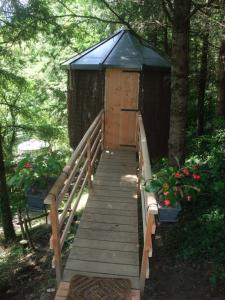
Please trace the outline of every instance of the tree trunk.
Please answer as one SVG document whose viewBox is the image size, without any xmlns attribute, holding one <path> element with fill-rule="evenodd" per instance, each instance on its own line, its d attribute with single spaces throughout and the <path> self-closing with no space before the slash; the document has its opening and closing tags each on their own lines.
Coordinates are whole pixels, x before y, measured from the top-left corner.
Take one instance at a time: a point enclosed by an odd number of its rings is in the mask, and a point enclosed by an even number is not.
<svg viewBox="0 0 225 300">
<path fill-rule="evenodd" d="M 12 216 L 9 201 L 9 197 L 6 182 L 5 172 L 5 168 L 3 155 L 2 138 L 0 134 L 0 209 L 1 213 L 3 230 L 5 238 L 6 241 L 10 241 L 15 239 L 16 237 L 12 221 Z"/>
<path fill-rule="evenodd" d="M 202 51 L 201 60 L 201 64 L 199 76 L 198 89 L 198 98 L 197 125 L 197 132 L 198 136 L 203 135 L 204 131 L 204 107 L 205 93 L 207 81 L 208 61 L 208 57 L 209 39 L 209 35 L 208 30 L 207 30 L 203 37 Z"/>
<path fill-rule="evenodd" d="M 225 41 L 224 39 L 221 43 L 221 45 L 219 55 L 218 77 L 218 98 L 216 112 L 217 116 L 220 116 L 225 117 Z"/>
<path fill-rule="evenodd" d="M 169 160 L 171 164 L 175 165 L 178 163 L 183 163 L 185 155 L 185 147 L 186 125 L 187 104 L 188 88 L 189 55 L 189 30 L 190 20 L 189 16 L 190 14 L 191 0 L 175 0 L 174 3 L 173 28 L 172 51 L 171 85 L 171 105 L 170 126 L 169 149 Z"/>
</svg>

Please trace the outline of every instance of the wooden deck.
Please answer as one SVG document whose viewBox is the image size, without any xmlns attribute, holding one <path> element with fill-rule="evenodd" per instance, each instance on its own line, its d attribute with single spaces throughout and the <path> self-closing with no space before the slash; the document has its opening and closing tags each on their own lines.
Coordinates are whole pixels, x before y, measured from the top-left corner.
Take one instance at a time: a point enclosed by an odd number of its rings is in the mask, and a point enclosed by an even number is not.
<svg viewBox="0 0 225 300">
<path fill-rule="evenodd" d="M 74 240 L 71 251 L 66 264 L 63 275 L 63 279 L 57 292 L 56 299 L 61 300 L 65 299 L 68 289 L 70 280 L 73 275 L 78 274 L 91 276 L 106 277 L 126 278 L 130 279 L 132 287 L 132 299 L 140 299 L 139 286 L 139 259 L 138 226 L 137 194 L 136 157 L 136 152 L 131 150 L 121 150 L 113 152 L 104 152 L 101 157 L 94 179 L 92 192 L 90 193 L 88 201 L 80 222 L 79 227 Z"/>
</svg>

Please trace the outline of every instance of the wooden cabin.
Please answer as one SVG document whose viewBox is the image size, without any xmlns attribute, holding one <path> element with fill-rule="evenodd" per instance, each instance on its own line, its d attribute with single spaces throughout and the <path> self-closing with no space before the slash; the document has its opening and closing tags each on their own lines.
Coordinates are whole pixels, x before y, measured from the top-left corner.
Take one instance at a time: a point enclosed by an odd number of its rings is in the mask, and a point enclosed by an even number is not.
<svg viewBox="0 0 225 300">
<path fill-rule="evenodd" d="M 137 111 L 141 111 L 142 115 L 151 157 L 156 158 L 167 154 L 168 148 L 170 105 L 170 64 L 166 58 L 135 35 L 129 30 L 122 29 L 103 41 L 97 44 L 78 55 L 68 60 L 62 64 L 62 67 L 68 71 L 68 124 L 70 143 L 71 147 L 75 149 L 82 137 L 101 109 L 104 108 L 105 112 L 105 118 L 104 149 L 117 149 L 121 147 L 136 147 L 137 131 Z"/>
</svg>

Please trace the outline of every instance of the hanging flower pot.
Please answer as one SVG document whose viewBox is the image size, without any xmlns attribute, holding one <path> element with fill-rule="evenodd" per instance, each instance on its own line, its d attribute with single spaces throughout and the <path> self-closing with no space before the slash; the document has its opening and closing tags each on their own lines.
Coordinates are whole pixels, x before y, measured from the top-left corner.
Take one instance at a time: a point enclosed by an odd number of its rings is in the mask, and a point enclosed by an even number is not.
<svg viewBox="0 0 225 300">
<path fill-rule="evenodd" d="M 161 206 L 159 203 L 158 208 L 159 213 L 158 216 L 159 220 L 161 223 L 166 222 L 176 222 L 178 221 L 178 217 L 180 210 L 181 212 L 181 207 L 180 203 L 176 203 L 178 204 L 174 207 Z"/>
</svg>

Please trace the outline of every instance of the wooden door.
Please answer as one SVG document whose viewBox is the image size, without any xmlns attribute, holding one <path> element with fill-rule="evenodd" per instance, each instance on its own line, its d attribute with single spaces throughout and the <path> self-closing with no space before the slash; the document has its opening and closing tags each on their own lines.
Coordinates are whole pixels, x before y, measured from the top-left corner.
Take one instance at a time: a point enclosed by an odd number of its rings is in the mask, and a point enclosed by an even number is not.
<svg viewBox="0 0 225 300">
<path fill-rule="evenodd" d="M 121 147 L 136 147 L 137 125 L 138 96 L 139 94 L 139 72 L 130 72 L 124 71 L 117 69 L 106 69 L 105 92 L 105 140 L 104 144 L 106 149 L 117 149 Z"/>
</svg>

